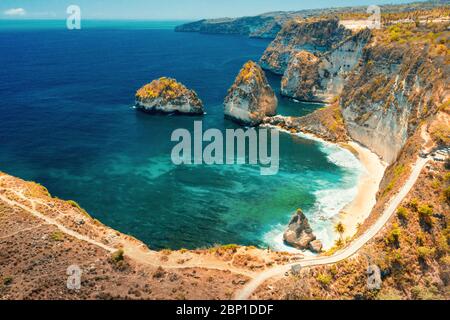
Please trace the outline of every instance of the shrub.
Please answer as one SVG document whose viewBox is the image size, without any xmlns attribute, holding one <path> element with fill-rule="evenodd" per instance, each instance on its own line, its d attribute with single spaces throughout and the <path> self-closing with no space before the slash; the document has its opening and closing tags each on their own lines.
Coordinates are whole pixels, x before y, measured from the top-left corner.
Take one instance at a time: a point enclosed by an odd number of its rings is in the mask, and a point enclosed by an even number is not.
<svg viewBox="0 0 450 320">
<path fill-rule="evenodd" d="M 6 286 L 12 284 L 13 278 L 9 276 L 5 277 L 3 280 L 3 284 Z"/>
<path fill-rule="evenodd" d="M 437 248 L 440 253 L 445 254 L 447 251 L 448 253 L 449 248 L 446 236 L 444 235 L 440 235 L 437 239 Z"/>
<path fill-rule="evenodd" d="M 111 254 L 111 260 L 115 263 L 119 263 L 124 260 L 124 250 L 122 249 L 120 249 Z"/>
<path fill-rule="evenodd" d="M 420 205 L 418 209 L 419 217 L 426 223 L 430 226 L 432 225 L 432 220 L 433 210 L 429 205 L 425 204 L 421 205 Z"/>
<path fill-rule="evenodd" d="M 424 246 L 421 246 L 417 248 L 417 252 L 419 257 L 423 259 L 425 259 L 432 256 L 436 253 L 436 250 L 437 249 Z"/>
<path fill-rule="evenodd" d="M 445 188 L 444 191 L 444 197 L 446 201 L 446 202 L 450 204 L 450 186 L 449 186 Z"/>
<path fill-rule="evenodd" d="M 153 275 L 153 278 L 159 279 L 163 277 L 165 274 L 165 270 L 160 266 L 159 266 Z"/>
<path fill-rule="evenodd" d="M 412 199 L 409 204 L 410 208 L 415 211 L 419 210 L 418 209 L 418 200 L 416 199 Z"/>
<path fill-rule="evenodd" d="M 441 263 L 447 266 L 450 266 L 450 256 L 448 255 L 444 256 L 440 259 L 440 261 Z"/>
<path fill-rule="evenodd" d="M 50 239 L 54 241 L 63 241 L 64 237 L 64 234 L 61 232 L 59 231 L 55 231 L 57 232 L 54 232 L 50 235 Z"/>
<path fill-rule="evenodd" d="M 73 200 L 67 200 L 66 202 L 74 208 L 78 209 L 80 212 L 88 218 L 92 218 L 91 217 L 77 202 Z"/>
<path fill-rule="evenodd" d="M 81 209 L 80 205 L 75 201 L 73 200 L 67 200 L 67 203 L 73 207 L 76 208 Z"/>
<path fill-rule="evenodd" d="M 419 231 L 416 236 L 416 241 L 419 246 L 421 246 L 425 243 L 426 235 L 421 231 Z"/>
<path fill-rule="evenodd" d="M 397 212 L 397 216 L 400 218 L 404 220 L 407 220 L 408 218 L 408 211 L 405 207 L 402 207 L 398 208 Z"/>
<path fill-rule="evenodd" d="M 446 182 L 450 182 L 450 172 L 449 172 L 445 174 L 444 177 L 444 181 Z"/>
<path fill-rule="evenodd" d="M 399 250 L 392 250 L 394 251 L 390 251 L 387 256 L 387 259 L 390 264 L 396 264 L 401 266 L 403 261 L 403 258 Z"/>
<path fill-rule="evenodd" d="M 332 281 L 332 277 L 331 276 L 327 274 L 322 274 L 321 272 L 316 278 L 317 281 L 324 286 L 328 286 L 331 282 Z"/>
<path fill-rule="evenodd" d="M 394 224 L 392 229 L 388 235 L 386 239 L 386 243 L 389 244 L 397 244 L 399 243 L 399 239 L 401 234 L 401 230 L 397 224 Z"/>
<path fill-rule="evenodd" d="M 419 215 L 423 218 L 432 216 L 433 212 L 432 208 L 428 205 L 424 204 L 419 207 L 418 210 Z"/>
</svg>

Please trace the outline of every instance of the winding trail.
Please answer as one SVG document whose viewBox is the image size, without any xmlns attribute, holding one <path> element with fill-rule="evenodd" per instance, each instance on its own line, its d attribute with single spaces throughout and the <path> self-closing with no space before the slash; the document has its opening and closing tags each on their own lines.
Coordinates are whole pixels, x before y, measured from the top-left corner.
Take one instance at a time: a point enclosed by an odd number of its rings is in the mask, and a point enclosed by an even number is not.
<svg viewBox="0 0 450 320">
<path fill-rule="evenodd" d="M 182 265 L 169 265 L 163 262 L 159 262 L 159 257 L 157 257 L 157 252 L 150 250 L 143 244 L 139 244 L 132 241 L 125 241 L 121 243 L 123 247 L 125 255 L 140 263 L 156 267 L 163 267 L 167 269 L 203 268 L 221 271 L 228 271 L 246 276 L 250 278 L 254 277 L 256 273 L 239 268 L 225 262 L 219 261 L 198 259 L 190 263 L 188 262 Z M 9 188 L 1 188 L 7 190 L 13 193 L 18 197 L 22 199 L 30 202 L 31 208 L 17 201 L 11 200 L 7 196 L 0 194 L 0 201 L 12 207 L 17 207 L 29 213 L 42 221 L 46 224 L 53 225 L 62 232 L 77 239 L 91 244 L 101 248 L 110 253 L 116 252 L 118 249 L 115 247 L 107 245 L 88 236 L 79 233 L 67 227 L 62 223 L 40 212 L 36 208 L 36 203 L 48 207 L 46 203 L 37 199 L 27 197 L 23 194 L 23 190 L 19 191 Z M 44 224 L 42 223 L 36 226 L 22 229 L 7 235 L 1 236 L 0 239 L 6 239 L 20 233 L 38 228 Z M 61 215 L 65 215 L 58 210 L 56 211 Z M 1 181 L 5 176 L 0 176 Z"/>
<path fill-rule="evenodd" d="M 30 213 L 36 217 L 44 221 L 48 224 L 56 226 L 60 231 L 69 235 L 75 238 L 89 243 L 97 246 L 103 249 L 112 253 L 113 252 L 117 251 L 117 249 L 106 245 L 89 237 L 85 236 L 66 227 L 60 223 L 34 209 L 35 206 L 33 200 L 31 200 L 33 207 L 32 209 L 22 204 L 15 201 L 11 200 L 4 196 L 0 194 L 0 200 L 12 207 L 16 206 Z"/>
<path fill-rule="evenodd" d="M 359 238 L 351 242 L 349 246 L 337 252 L 331 256 L 325 257 L 321 256 L 308 258 L 298 262 L 276 267 L 261 273 L 255 277 L 244 286 L 242 290 L 237 293 L 235 297 L 238 300 L 247 300 L 263 282 L 273 277 L 281 276 L 290 270 L 292 266 L 308 267 L 322 265 L 333 264 L 346 259 L 352 256 L 358 251 L 380 231 L 396 211 L 397 208 L 415 184 L 422 170 L 426 164 L 432 158 L 428 157 L 426 158 L 418 158 L 412 169 L 411 174 L 409 178 L 400 190 L 390 201 L 388 206 L 384 211 L 380 218 Z"/>
</svg>

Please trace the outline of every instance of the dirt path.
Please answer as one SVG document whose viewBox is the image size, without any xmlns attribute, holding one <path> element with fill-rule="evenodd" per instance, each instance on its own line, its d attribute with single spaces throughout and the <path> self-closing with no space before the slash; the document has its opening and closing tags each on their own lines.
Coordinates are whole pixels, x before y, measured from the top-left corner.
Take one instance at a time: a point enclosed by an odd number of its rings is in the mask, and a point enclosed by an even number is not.
<svg viewBox="0 0 450 320">
<path fill-rule="evenodd" d="M 150 250 L 143 244 L 132 241 L 124 241 L 122 244 L 125 255 L 139 263 L 167 269 L 202 268 L 224 271 L 228 271 L 252 278 L 258 273 L 232 266 L 232 263 L 209 257 L 193 256 L 190 260 L 183 264 L 171 263 L 160 261 L 160 257 L 158 252 Z M 79 240 L 84 241 L 99 247 L 111 253 L 116 252 L 118 249 L 108 245 L 72 230 L 61 223 L 43 214 L 37 210 L 37 204 L 49 207 L 49 205 L 43 201 L 24 196 L 23 190 L 17 190 L 10 188 L 2 188 L 13 193 L 18 197 L 29 202 L 31 206 L 31 208 L 19 202 L 10 199 L 4 195 L 0 195 L 0 200 L 12 207 L 18 207 L 43 221 L 44 223 L 55 226 L 62 232 Z M 0 239 L 9 237 L 15 234 L 36 228 L 41 225 L 20 230 L 14 233 L 0 237 Z M 60 215 L 64 215 L 64 213 L 57 211 Z M 6 176 L 0 176 L 2 180 Z"/>
<path fill-rule="evenodd" d="M 30 213 L 36 217 L 44 221 L 48 224 L 56 226 L 60 231 L 69 235 L 75 238 L 92 244 L 112 253 L 113 252 L 117 251 L 117 249 L 113 248 L 95 240 L 88 237 L 80 234 L 66 227 L 60 223 L 42 214 L 38 211 L 36 209 L 32 209 L 20 203 L 13 201 L 2 195 L 0 195 L 0 200 L 12 207 L 16 206 Z M 32 204 L 34 208 L 34 199 L 28 199 Z"/>
</svg>

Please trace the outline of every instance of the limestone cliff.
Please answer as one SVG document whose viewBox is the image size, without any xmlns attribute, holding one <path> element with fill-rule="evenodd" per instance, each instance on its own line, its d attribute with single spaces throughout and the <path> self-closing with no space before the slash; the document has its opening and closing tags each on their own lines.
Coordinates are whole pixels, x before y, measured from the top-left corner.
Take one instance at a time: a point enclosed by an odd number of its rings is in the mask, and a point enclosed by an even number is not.
<svg viewBox="0 0 450 320">
<path fill-rule="evenodd" d="M 157 80 L 155 80 L 139 89 L 136 94 L 136 107 L 148 112 L 191 114 L 200 115 L 204 113 L 202 102 L 194 91 L 188 89 L 182 84 L 173 79 L 164 77 Z"/>
<path fill-rule="evenodd" d="M 344 86 L 341 97 L 341 104 L 346 125 L 351 138 L 367 146 L 389 163 L 394 162 L 408 138 L 415 130 L 422 120 L 435 113 L 442 104 L 449 99 L 450 70 L 448 48 L 440 43 L 448 42 L 448 32 L 441 31 L 434 33 L 436 37 L 431 43 L 428 38 L 430 33 L 408 29 L 401 32 L 409 31 L 414 39 L 407 41 L 400 41 L 391 30 L 381 31 L 366 47 L 363 52 L 362 63 L 350 74 Z M 428 37 L 421 40 L 415 40 L 421 37 Z"/>
<path fill-rule="evenodd" d="M 313 53 L 317 53 L 330 50 L 344 39 L 352 33 L 340 25 L 337 18 L 330 19 L 311 19 L 307 20 L 301 19 L 295 19 L 290 21 L 285 24 L 273 42 L 269 46 L 264 53 L 260 61 L 261 66 L 266 69 L 278 74 L 284 74 L 289 62 L 294 55 L 300 51 L 305 50 L 309 51 Z"/>
<path fill-rule="evenodd" d="M 277 103 L 277 99 L 265 76 L 264 72 L 259 65 L 252 61 L 248 61 L 240 71 L 233 85 L 229 90 L 224 102 L 224 113 L 226 117 L 240 123 L 253 126 L 261 123 L 266 116 L 272 116 L 276 114 Z"/>
<path fill-rule="evenodd" d="M 317 56 L 310 52 L 302 51 L 295 53 L 290 60 L 282 80 L 282 94 L 303 100 L 331 102 L 338 96 L 344 122 L 350 137 L 368 147 L 389 163 L 394 162 L 402 148 L 422 120 L 435 113 L 449 98 L 450 71 L 448 42 L 449 34 L 445 24 L 432 26 L 417 26 L 413 24 L 393 25 L 386 29 L 373 31 L 363 30 L 345 39 L 328 52 Z"/>
<path fill-rule="evenodd" d="M 281 94 L 301 100 L 314 101 L 329 102 L 341 93 L 347 76 L 359 63 L 362 56 L 363 49 L 370 39 L 371 33 L 369 29 L 365 29 L 347 38 L 340 43 L 332 50 L 318 57 L 306 51 L 301 51 L 293 55 L 283 76 L 281 87 Z"/>
</svg>

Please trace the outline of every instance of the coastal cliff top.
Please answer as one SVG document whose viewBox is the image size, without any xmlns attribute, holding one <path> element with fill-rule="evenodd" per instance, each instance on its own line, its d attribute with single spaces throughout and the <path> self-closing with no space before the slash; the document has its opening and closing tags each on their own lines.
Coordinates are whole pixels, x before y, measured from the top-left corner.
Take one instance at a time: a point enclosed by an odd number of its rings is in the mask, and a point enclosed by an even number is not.
<svg viewBox="0 0 450 320">
<path fill-rule="evenodd" d="M 166 77 L 162 77 L 147 84 L 140 88 L 136 93 L 136 100 L 149 100 L 154 99 L 161 98 L 165 100 L 173 100 L 181 97 L 186 96 L 190 97 L 192 101 L 196 101 L 201 103 L 194 91 L 187 88 L 182 84 L 178 82 L 174 79 Z"/>
<path fill-rule="evenodd" d="M 240 71 L 235 81 L 235 85 L 248 84 L 253 81 L 254 81 L 259 84 L 262 84 L 267 82 L 264 73 L 262 69 L 258 64 L 253 61 L 249 61 L 244 64 L 244 65 Z"/>
<path fill-rule="evenodd" d="M 278 266 L 297 261 L 301 256 L 230 244 L 203 249 L 191 250 L 186 249 L 153 251 L 137 239 L 110 228 L 93 218 L 74 201 L 66 201 L 53 197 L 45 187 L 33 182 L 28 182 L 8 175 L 0 171 L 0 244 L 3 262 L 0 266 L 0 300 L 7 299 L 217 299 L 228 299 L 256 274 L 273 266 Z M 82 286 L 80 290 L 72 291 L 66 288 L 68 276 L 66 272 L 69 266 L 78 266 L 82 271 Z"/>
</svg>

